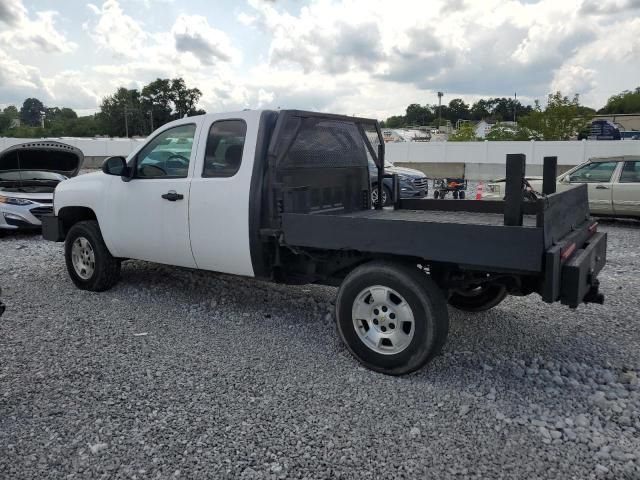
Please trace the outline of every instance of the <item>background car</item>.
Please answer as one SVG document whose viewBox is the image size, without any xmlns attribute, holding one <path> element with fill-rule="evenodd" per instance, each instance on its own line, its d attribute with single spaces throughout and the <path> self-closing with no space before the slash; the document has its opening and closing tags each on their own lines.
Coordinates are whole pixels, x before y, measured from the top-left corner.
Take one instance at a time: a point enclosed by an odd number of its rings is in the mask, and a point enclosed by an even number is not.
<svg viewBox="0 0 640 480">
<path fill-rule="evenodd" d="M 77 175 L 84 159 L 82 152 L 75 147 L 55 141 L 38 141 L 13 146 L 0 153 L 0 231 L 41 228 L 41 216 L 53 212 L 53 199 L 55 187 L 67 178 Z"/>
<path fill-rule="evenodd" d="M 576 184 L 586 184 L 588 188 L 590 210 L 593 215 L 636 218 L 640 219 L 640 156 L 620 156 L 614 157 L 593 158 L 561 175 L 557 180 L 557 191 L 563 191 Z M 504 195 L 504 178 L 488 185 L 488 190 L 482 199 L 502 199 Z M 537 191 L 542 191 L 542 177 L 527 177 L 533 189 Z"/>
<path fill-rule="evenodd" d="M 424 173 L 418 170 L 407 168 L 394 166 L 391 162 L 385 161 L 385 173 L 395 174 L 399 177 L 400 198 L 423 198 L 427 196 L 428 192 L 428 178 Z M 378 177 L 378 173 L 377 168 L 373 160 L 369 159 L 369 169 L 372 188 L 371 195 L 372 204 L 377 203 L 378 197 L 377 183 Z M 385 178 L 383 184 L 383 205 L 389 205 L 392 200 L 392 180 L 389 178 Z"/>
</svg>

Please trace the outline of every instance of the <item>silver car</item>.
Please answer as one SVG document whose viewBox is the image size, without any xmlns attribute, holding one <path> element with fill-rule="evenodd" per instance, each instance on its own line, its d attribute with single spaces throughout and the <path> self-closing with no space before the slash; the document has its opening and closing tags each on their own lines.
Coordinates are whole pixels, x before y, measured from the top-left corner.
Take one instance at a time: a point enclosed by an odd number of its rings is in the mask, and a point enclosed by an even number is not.
<svg viewBox="0 0 640 480">
<path fill-rule="evenodd" d="M 576 184 L 586 184 L 588 188 L 590 210 L 593 215 L 620 217 L 640 218 L 640 155 L 627 156 L 592 158 L 586 162 L 573 168 L 557 178 L 557 190 L 562 191 Z M 482 200 L 502 200 L 505 193 L 505 179 L 503 178 L 488 184 Z M 542 177 L 526 177 L 532 188 L 537 191 L 542 191 Z"/>
<path fill-rule="evenodd" d="M 41 227 L 40 217 L 53 211 L 53 196 L 56 185 L 69 177 L 77 175 L 84 159 L 82 152 L 75 147 L 55 141 L 38 141 L 13 146 L 0 153 L 0 230 L 36 229 Z"/>
</svg>

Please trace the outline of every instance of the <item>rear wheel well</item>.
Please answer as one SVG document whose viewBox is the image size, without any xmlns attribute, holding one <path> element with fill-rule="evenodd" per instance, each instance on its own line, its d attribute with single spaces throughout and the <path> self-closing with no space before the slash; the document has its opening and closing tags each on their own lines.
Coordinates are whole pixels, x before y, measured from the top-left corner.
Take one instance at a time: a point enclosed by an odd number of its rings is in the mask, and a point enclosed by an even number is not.
<svg viewBox="0 0 640 480">
<path fill-rule="evenodd" d="M 62 222 L 63 232 L 65 236 L 72 226 L 81 221 L 92 220 L 97 220 L 95 213 L 92 209 L 88 207 L 71 206 L 61 208 L 57 215 L 60 221 Z"/>
</svg>

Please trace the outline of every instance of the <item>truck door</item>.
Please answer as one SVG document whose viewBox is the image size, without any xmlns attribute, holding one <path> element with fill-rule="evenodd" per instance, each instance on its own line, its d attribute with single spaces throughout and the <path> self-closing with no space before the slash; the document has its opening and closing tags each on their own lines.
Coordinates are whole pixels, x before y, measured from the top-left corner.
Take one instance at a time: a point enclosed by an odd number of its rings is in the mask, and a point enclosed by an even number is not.
<svg viewBox="0 0 640 480">
<path fill-rule="evenodd" d="M 625 161 L 618 182 L 613 184 L 613 202 L 615 213 L 621 215 L 632 215 L 640 217 L 640 159 L 633 161 Z"/>
<path fill-rule="evenodd" d="M 205 153 L 199 155 L 191 185 L 191 195 L 189 209 L 191 246 L 198 268 L 202 269 L 248 276 L 254 276 L 250 253 L 249 232 L 250 188 L 255 152 L 259 117 L 253 112 L 242 112 L 232 119 L 224 118 L 209 120 L 204 124 L 197 151 Z"/>
<path fill-rule="evenodd" d="M 586 183 L 588 187 L 588 192 L 590 209 L 592 213 L 609 214 L 613 214 L 612 201 L 612 189 L 613 185 L 612 180 L 613 174 L 619 162 L 591 162 L 576 170 L 568 176 L 568 183 L 573 184 L 582 183 Z M 563 182 L 559 186 L 559 190 L 565 190 L 568 184 Z"/>
<path fill-rule="evenodd" d="M 106 225 L 103 231 L 109 238 L 109 244 L 113 246 L 113 254 L 117 256 L 188 267 L 196 267 L 189 243 L 189 220 L 188 216 L 190 173 L 196 153 L 197 132 L 199 119 L 194 119 L 193 123 L 170 127 L 160 132 L 143 147 L 135 157 L 135 171 L 132 179 L 126 183 L 119 177 L 113 177 L 109 192 Z"/>
</svg>

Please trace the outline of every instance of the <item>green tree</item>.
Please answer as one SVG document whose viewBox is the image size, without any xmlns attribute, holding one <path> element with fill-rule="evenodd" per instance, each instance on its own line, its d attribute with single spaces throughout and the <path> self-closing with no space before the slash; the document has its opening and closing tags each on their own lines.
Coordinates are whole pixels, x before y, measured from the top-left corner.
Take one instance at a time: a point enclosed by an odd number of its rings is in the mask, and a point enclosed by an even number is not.
<svg viewBox="0 0 640 480">
<path fill-rule="evenodd" d="M 456 123 L 458 119 L 466 120 L 470 118 L 470 111 L 469 106 L 461 99 L 457 98 L 450 101 L 448 105 L 449 121 L 450 119 L 452 123 Z"/>
<path fill-rule="evenodd" d="M 493 141 L 525 141 L 535 139 L 540 139 L 538 135 L 527 128 L 520 125 L 497 123 L 492 127 L 490 131 L 486 136 L 486 140 Z"/>
<path fill-rule="evenodd" d="M 14 120 L 19 118 L 19 113 L 17 107 L 10 105 L 6 107 L 0 113 L 0 134 L 2 134 L 8 130 L 11 126 Z"/>
<path fill-rule="evenodd" d="M 189 116 L 206 113 L 202 110 L 197 109 L 197 104 L 202 94 L 200 90 L 196 88 L 188 88 L 185 82 L 182 78 L 171 79 L 160 79 L 158 78 L 144 87 L 141 92 L 141 96 L 140 100 L 142 109 L 145 115 L 145 119 L 149 119 L 150 123 L 149 130 L 151 130 L 151 125 L 156 128 L 172 120 L 181 118 L 185 115 Z"/>
<path fill-rule="evenodd" d="M 405 117 L 405 126 L 414 125 L 421 126 L 428 125 L 434 118 L 434 114 L 429 106 L 422 106 L 418 104 L 412 104 L 407 107 Z"/>
<path fill-rule="evenodd" d="M 448 136 L 448 141 L 467 141 L 477 141 L 475 129 L 473 124 L 469 122 L 464 122 L 466 123 L 461 124 L 457 131 L 453 134 Z"/>
<path fill-rule="evenodd" d="M 105 97 L 102 102 L 100 108 L 99 119 L 104 130 L 108 135 L 115 136 L 126 136 L 145 135 L 150 130 L 146 127 L 140 100 L 140 92 L 136 89 L 127 89 L 121 86 L 113 95 Z"/>
<path fill-rule="evenodd" d="M 578 133 L 590 120 L 589 116 L 580 113 L 579 96 L 576 94 L 572 99 L 562 95 L 559 91 L 548 96 L 547 104 L 544 109 L 541 107 L 540 102 L 536 100 L 533 110 L 530 114 L 520 120 L 520 125 L 539 135 L 544 140 L 568 140 L 577 135 Z"/>
<path fill-rule="evenodd" d="M 43 112 L 45 112 L 45 107 L 41 101 L 36 98 L 27 98 L 24 102 L 20 110 L 20 116 L 21 120 L 25 125 L 32 126 L 37 126 L 41 124 L 42 116 Z"/>
<path fill-rule="evenodd" d="M 604 107 L 598 111 L 598 113 L 607 114 L 640 113 L 640 87 L 636 87 L 633 91 L 626 90 L 616 95 L 611 96 Z"/>
<path fill-rule="evenodd" d="M 392 116 L 388 118 L 387 119 L 384 124 L 385 128 L 400 128 L 405 126 L 405 117 L 401 115 L 396 115 L 398 116 Z"/>
</svg>

